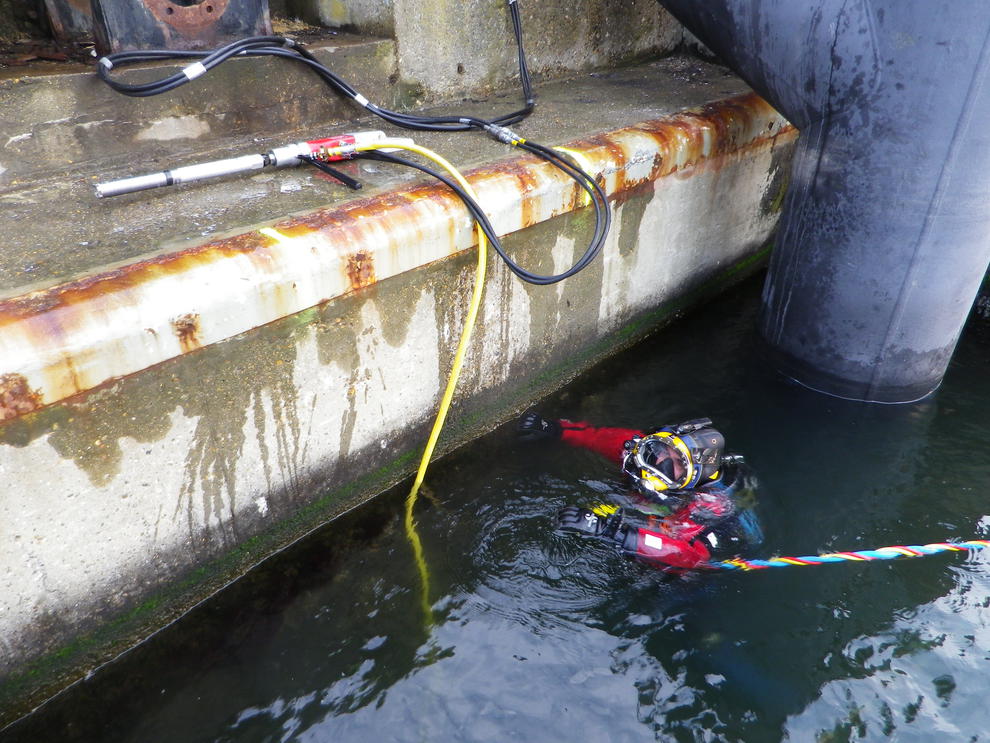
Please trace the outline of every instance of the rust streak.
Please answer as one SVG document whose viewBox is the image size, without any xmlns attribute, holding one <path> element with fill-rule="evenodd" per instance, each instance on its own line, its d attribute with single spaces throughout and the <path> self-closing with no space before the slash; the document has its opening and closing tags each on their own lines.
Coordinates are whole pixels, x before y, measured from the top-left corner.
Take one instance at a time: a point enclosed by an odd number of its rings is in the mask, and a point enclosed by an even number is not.
<svg viewBox="0 0 990 743">
<path fill-rule="evenodd" d="M 773 109 L 757 95 L 753 93 L 710 104 L 691 111 L 684 111 L 665 118 L 641 123 L 624 129 L 590 138 L 578 144 L 590 150 L 605 149 L 618 167 L 622 167 L 624 155 L 616 151 L 615 145 L 627 132 L 645 135 L 654 140 L 658 151 L 650 178 L 655 179 L 697 164 L 706 159 L 716 159 L 733 152 L 768 141 L 782 133 L 788 127 L 768 125 L 767 120 L 775 115 Z M 625 187 L 635 187 L 641 183 L 631 179 Z"/>
<path fill-rule="evenodd" d="M 749 94 L 568 144 L 606 173 L 613 202 L 620 203 L 627 193 L 649 186 L 647 182 L 710 162 L 711 168 L 722 168 L 728 157 L 746 149 L 764 146 L 795 132 L 756 94 Z M 285 245 L 276 249 L 272 239 L 252 230 L 240 235 L 216 239 L 180 251 L 148 257 L 125 266 L 10 299 L 0 300 L 0 328 L 27 320 L 24 332 L 36 334 L 39 345 L 50 345 L 72 334 L 94 308 L 124 306 L 140 302 L 143 289 L 159 280 L 218 265 L 233 257 L 246 258 L 258 279 L 283 271 Z M 441 184 L 417 184 L 286 219 L 275 226 L 283 236 L 304 238 L 318 231 L 341 257 L 349 287 L 354 289 L 366 287 L 377 279 L 375 245 L 401 256 L 413 243 L 445 229 L 453 246 L 467 218 L 458 198 Z M 474 187 L 510 197 L 517 190 L 520 207 L 519 223 L 506 225 L 510 231 L 529 227 L 544 217 L 584 205 L 584 195 L 567 175 L 531 155 L 526 154 L 466 172 Z M 184 353 L 204 344 L 197 315 L 187 313 L 171 321 Z M 88 384 L 89 365 L 82 365 L 79 381 L 73 378 L 72 358 L 66 358 L 59 389 L 69 380 Z M 276 304 L 291 303 L 291 297 L 278 297 Z M 591 174 L 602 182 L 601 171 Z"/>
<path fill-rule="evenodd" d="M 186 35 L 194 35 L 200 33 L 204 28 L 214 25 L 227 10 L 228 0 L 214 0 L 199 3 L 177 2 L 173 0 L 143 0 L 146 6 L 159 22 L 170 25 Z"/>
<path fill-rule="evenodd" d="M 202 347 L 199 324 L 200 318 L 197 313 L 186 313 L 171 320 L 171 324 L 184 354 Z"/>
<path fill-rule="evenodd" d="M 501 180 L 506 176 L 514 180 L 520 196 L 521 215 L 519 228 L 524 228 L 536 224 L 539 220 L 539 206 L 538 202 L 540 186 L 540 180 L 536 174 L 536 170 L 542 163 L 525 162 L 521 160 L 505 162 L 493 167 L 471 172 L 470 180 L 478 184 L 487 181 Z"/>
<path fill-rule="evenodd" d="M 210 242 L 184 250 L 143 259 L 119 268 L 106 271 L 46 289 L 0 301 L 0 326 L 39 315 L 47 311 L 64 308 L 68 309 L 99 297 L 135 289 L 157 278 L 170 275 L 180 275 L 199 265 L 209 265 L 224 257 L 247 254 L 264 246 L 267 238 L 253 232 Z"/>
<path fill-rule="evenodd" d="M 12 373 L 0 375 L 0 421 L 8 420 L 33 411 L 43 406 L 42 395 L 37 391 L 31 389 L 26 378 L 22 374 Z"/>
<path fill-rule="evenodd" d="M 602 145 L 607 151 L 613 167 L 616 169 L 616 181 L 615 190 L 620 192 L 632 185 L 632 181 L 626 178 L 625 169 L 628 164 L 626 149 L 618 143 L 617 138 L 609 136 L 603 137 Z"/>
<path fill-rule="evenodd" d="M 349 283 L 352 290 L 357 290 L 372 285 L 376 282 L 373 257 L 369 253 L 363 252 L 358 252 L 347 256 L 346 265 L 346 271 Z"/>
</svg>

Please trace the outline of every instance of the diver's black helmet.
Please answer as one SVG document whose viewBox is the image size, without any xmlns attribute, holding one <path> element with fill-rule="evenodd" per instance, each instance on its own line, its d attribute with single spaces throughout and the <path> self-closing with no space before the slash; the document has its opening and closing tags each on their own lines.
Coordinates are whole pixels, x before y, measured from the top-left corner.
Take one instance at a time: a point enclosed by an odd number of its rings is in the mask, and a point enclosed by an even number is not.
<svg viewBox="0 0 990 743">
<path fill-rule="evenodd" d="M 721 475 L 724 441 L 722 434 L 713 428 L 711 419 L 703 418 L 689 421 L 673 426 L 666 426 L 626 442 L 623 463 L 623 469 L 632 479 L 639 490 L 647 497 L 670 490 L 686 490 L 717 481 Z M 681 472 L 675 475 L 676 469 L 672 466 L 671 458 L 675 458 L 681 463 Z"/>
</svg>

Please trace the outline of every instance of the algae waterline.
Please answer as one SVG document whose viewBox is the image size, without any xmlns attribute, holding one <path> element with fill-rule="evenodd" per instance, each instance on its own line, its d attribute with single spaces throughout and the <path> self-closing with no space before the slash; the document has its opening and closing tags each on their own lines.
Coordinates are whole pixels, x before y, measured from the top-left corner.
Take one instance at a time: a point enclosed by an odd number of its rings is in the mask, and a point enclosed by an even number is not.
<svg viewBox="0 0 990 743">
<path fill-rule="evenodd" d="M 430 571 L 435 625 L 423 628 L 415 566 L 402 530 L 403 486 L 345 516 L 252 573 L 184 619 L 82 682 L 0 736 L 5 741 L 538 740 L 567 735 L 579 740 L 720 740 L 977 739 L 984 735 L 983 678 L 990 645 L 990 565 L 986 553 L 822 568 L 718 574 L 687 582 L 665 582 L 654 570 L 620 559 L 607 544 L 551 531 L 557 508 L 598 502 L 623 486 L 615 467 L 588 453 L 557 446 L 519 446 L 507 426 L 433 465 L 416 515 Z M 544 412 L 608 424 L 642 426 L 709 414 L 726 434 L 730 450 L 744 453 L 761 476 L 760 511 L 767 534 L 766 556 L 986 537 L 990 527 L 985 495 L 990 489 L 990 391 L 984 378 L 990 331 L 986 320 L 971 320 L 941 390 L 929 402 L 908 406 L 866 406 L 828 398 L 784 383 L 763 366 L 753 330 L 759 280 L 748 283 L 585 376 L 540 406 Z"/>
</svg>

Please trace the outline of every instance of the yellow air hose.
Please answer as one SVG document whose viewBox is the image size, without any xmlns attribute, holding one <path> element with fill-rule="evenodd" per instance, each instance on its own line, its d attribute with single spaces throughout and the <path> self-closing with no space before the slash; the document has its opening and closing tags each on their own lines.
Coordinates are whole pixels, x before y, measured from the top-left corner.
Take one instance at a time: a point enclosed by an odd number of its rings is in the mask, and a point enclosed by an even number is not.
<svg viewBox="0 0 990 743">
<path fill-rule="evenodd" d="M 447 415 L 482 300 L 487 260 L 487 240 L 481 226 L 477 225 L 478 245 L 477 264 L 472 297 L 443 396 L 413 483 L 405 503 L 405 529 L 421 579 L 421 602 L 426 622 L 429 626 L 433 621 L 432 607 L 429 598 L 429 572 L 413 516 L 415 504 L 429 464 Z M 446 170 L 471 198 L 478 202 L 477 196 L 469 183 L 455 167 L 440 155 L 426 148 L 414 144 L 407 140 L 385 140 L 356 146 L 355 151 L 383 150 L 392 148 L 407 150 L 427 158 Z"/>
</svg>

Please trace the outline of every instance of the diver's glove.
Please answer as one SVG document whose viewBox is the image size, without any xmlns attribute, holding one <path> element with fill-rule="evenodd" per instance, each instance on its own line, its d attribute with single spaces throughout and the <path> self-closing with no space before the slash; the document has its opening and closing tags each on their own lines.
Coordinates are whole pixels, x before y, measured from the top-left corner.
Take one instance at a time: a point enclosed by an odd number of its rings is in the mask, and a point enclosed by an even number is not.
<svg viewBox="0 0 990 743">
<path fill-rule="evenodd" d="M 571 506 L 563 508 L 558 514 L 558 529 L 582 532 L 592 536 L 615 539 L 622 520 L 621 511 L 605 516 L 596 514 L 590 510 Z M 622 542 L 624 537 L 624 532 L 623 537 L 616 540 Z"/>
<path fill-rule="evenodd" d="M 558 421 L 544 418 L 535 411 L 527 411 L 517 422 L 516 431 L 517 437 L 520 441 L 529 442 L 557 439 L 561 438 L 562 428 Z"/>
<path fill-rule="evenodd" d="M 708 560 L 710 552 L 700 540 L 685 541 L 671 537 L 665 533 L 655 517 L 635 511 L 620 509 L 608 515 L 600 515 L 587 509 L 567 506 L 558 513 L 558 529 L 576 531 L 593 536 L 612 540 L 617 543 L 619 550 L 624 556 L 667 569 L 690 569 Z"/>
</svg>

